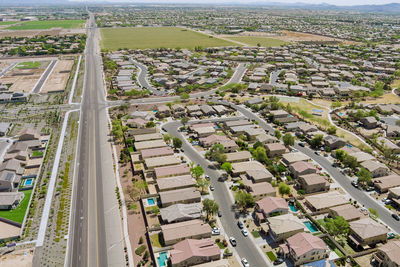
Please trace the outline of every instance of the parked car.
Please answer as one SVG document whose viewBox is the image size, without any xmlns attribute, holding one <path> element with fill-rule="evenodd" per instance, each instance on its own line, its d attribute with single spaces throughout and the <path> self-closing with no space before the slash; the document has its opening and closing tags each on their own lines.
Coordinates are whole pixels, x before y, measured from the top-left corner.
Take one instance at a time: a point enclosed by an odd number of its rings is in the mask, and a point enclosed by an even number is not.
<svg viewBox="0 0 400 267">
<path fill-rule="evenodd" d="M 248 235 L 248 231 L 246 229 L 242 229 L 241 231 L 244 236 L 247 237 Z"/>
<path fill-rule="evenodd" d="M 240 221 L 239 220 L 237 224 L 240 229 L 243 229 L 244 228 L 244 224 Z"/>
<path fill-rule="evenodd" d="M 367 192 L 370 192 L 375 190 L 376 189 L 372 186 L 368 186 L 366 189 Z"/>
<path fill-rule="evenodd" d="M 317 151 L 315 151 L 314 154 L 319 156 L 321 154 Z"/>
<path fill-rule="evenodd" d="M 246 258 L 242 258 L 241 261 L 244 267 L 250 267 L 250 266 Z"/>
<path fill-rule="evenodd" d="M 351 183 L 353 187 L 358 188 L 359 186 L 357 181 L 352 181 Z"/>
<path fill-rule="evenodd" d="M 222 217 L 222 212 L 220 211 L 218 211 L 218 217 Z"/>
<path fill-rule="evenodd" d="M 235 247 L 236 247 L 237 243 L 234 237 L 230 237 L 229 240 L 232 246 Z"/>
<path fill-rule="evenodd" d="M 279 265 L 283 263 L 285 261 L 281 258 L 277 258 L 273 263 L 275 265 Z"/>
<path fill-rule="evenodd" d="M 215 189 L 212 185 L 209 187 L 211 191 L 214 191 Z"/>
<path fill-rule="evenodd" d="M 396 221 L 400 221 L 400 219 L 398 215 L 393 213 L 392 216 Z"/>
<path fill-rule="evenodd" d="M 303 143 L 299 143 L 299 146 L 304 147 L 305 147 L 305 144 Z"/>
<path fill-rule="evenodd" d="M 220 233 L 221 233 L 219 228 L 215 227 L 212 229 L 212 235 L 220 235 Z"/>
<path fill-rule="evenodd" d="M 205 178 L 208 180 L 210 180 L 210 176 L 209 175 L 205 175 Z"/>
</svg>

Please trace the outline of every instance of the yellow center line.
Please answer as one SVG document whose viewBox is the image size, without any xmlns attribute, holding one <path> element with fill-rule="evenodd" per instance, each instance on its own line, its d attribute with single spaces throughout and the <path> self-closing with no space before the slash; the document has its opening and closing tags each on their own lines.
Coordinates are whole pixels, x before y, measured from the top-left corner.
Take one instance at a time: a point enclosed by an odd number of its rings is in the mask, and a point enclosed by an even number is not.
<svg viewBox="0 0 400 267">
<path fill-rule="evenodd" d="M 91 148 L 90 144 L 91 144 L 90 140 L 91 134 L 91 128 L 89 128 L 89 132 L 88 153 L 88 174 L 87 178 L 88 194 L 88 204 L 87 202 L 88 207 L 87 228 L 87 266 L 90 267 L 90 224 L 90 164 L 91 152 Z"/>
</svg>

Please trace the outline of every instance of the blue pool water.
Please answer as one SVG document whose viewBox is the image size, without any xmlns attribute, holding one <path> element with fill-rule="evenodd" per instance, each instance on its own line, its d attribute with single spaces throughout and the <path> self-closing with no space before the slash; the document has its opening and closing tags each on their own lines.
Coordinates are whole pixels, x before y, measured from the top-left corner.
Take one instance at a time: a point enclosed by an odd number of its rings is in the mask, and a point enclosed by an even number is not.
<svg viewBox="0 0 400 267">
<path fill-rule="evenodd" d="M 304 222 L 304 223 L 308 229 L 309 229 L 311 233 L 314 233 L 319 231 L 317 227 L 312 223 L 309 221 L 308 221 Z"/>
<path fill-rule="evenodd" d="M 312 109 L 312 111 L 322 113 L 324 111 L 322 110 L 316 109 Z"/>
<path fill-rule="evenodd" d="M 297 208 L 293 205 L 288 205 L 291 211 L 293 212 L 297 212 Z"/>
<path fill-rule="evenodd" d="M 148 206 L 149 205 L 155 205 L 155 201 L 154 198 L 151 198 L 147 199 Z"/>
<path fill-rule="evenodd" d="M 163 267 L 168 265 L 166 263 L 166 262 L 168 258 L 167 256 L 167 252 L 161 252 L 160 254 L 159 252 L 159 257 L 157 257 L 158 262 L 159 266 Z"/>
<path fill-rule="evenodd" d="M 343 113 L 341 112 L 337 114 L 339 114 L 339 116 L 343 116 Z"/>
<path fill-rule="evenodd" d="M 31 186 L 33 182 L 33 180 L 34 179 L 30 178 L 26 180 L 24 184 L 26 186 Z"/>
</svg>

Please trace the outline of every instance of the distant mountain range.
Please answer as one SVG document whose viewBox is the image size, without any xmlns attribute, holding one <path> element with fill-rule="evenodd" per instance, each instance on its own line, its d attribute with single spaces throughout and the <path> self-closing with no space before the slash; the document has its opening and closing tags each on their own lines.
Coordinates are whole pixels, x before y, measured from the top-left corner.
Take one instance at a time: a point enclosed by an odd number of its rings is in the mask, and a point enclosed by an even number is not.
<svg viewBox="0 0 400 267">
<path fill-rule="evenodd" d="M 230 0 L 219 3 L 218 2 L 196 0 L 169 0 L 167 4 L 166 0 L 160 1 L 155 0 L 151 3 L 132 0 L 122 0 L 118 3 L 117 1 L 97 0 L 90 0 L 86 3 L 93 4 L 133 4 L 137 5 L 160 4 L 166 4 L 170 5 L 175 3 L 180 5 L 189 4 L 192 6 L 197 4 L 202 5 L 217 5 L 219 6 L 224 5 L 247 6 L 259 6 L 281 8 L 293 8 L 325 10 L 342 10 L 366 12 L 396 13 L 400 13 L 400 3 L 369 5 L 339 6 L 324 3 L 320 4 L 310 4 L 302 2 L 294 3 L 290 3 L 270 2 L 266 0 L 259 1 L 245 2 L 245 0 Z M 85 2 L 73 0 L 0 0 L 0 6 L 28 6 L 51 5 L 74 5 L 85 4 Z"/>
</svg>

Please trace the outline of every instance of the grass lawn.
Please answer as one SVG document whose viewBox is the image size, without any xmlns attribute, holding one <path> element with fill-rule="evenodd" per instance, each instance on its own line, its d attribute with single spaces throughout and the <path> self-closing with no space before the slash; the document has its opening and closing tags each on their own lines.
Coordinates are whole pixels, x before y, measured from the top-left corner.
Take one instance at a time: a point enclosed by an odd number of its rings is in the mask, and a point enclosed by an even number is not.
<svg viewBox="0 0 400 267">
<path fill-rule="evenodd" d="M 256 238 L 260 237 L 260 235 L 258 231 L 252 231 L 251 234 L 252 234 L 254 238 Z"/>
<path fill-rule="evenodd" d="M 46 20 L 42 21 L 30 21 L 24 22 L 21 24 L 7 27 L 6 29 L 13 30 L 37 30 L 41 29 L 62 28 L 68 29 L 75 28 L 80 28 L 84 25 L 85 21 L 86 20 Z"/>
<path fill-rule="evenodd" d="M 266 251 L 266 254 L 268 257 L 272 262 L 276 260 L 277 258 L 273 252 L 272 251 L 268 251 L 267 253 Z"/>
<path fill-rule="evenodd" d="M 43 156 L 43 153 L 45 152 L 41 151 L 36 151 L 36 150 L 32 152 L 32 156 L 35 157 L 39 157 Z"/>
<path fill-rule="evenodd" d="M 213 37 L 197 32 L 177 27 L 135 27 L 131 28 L 107 28 L 101 29 L 101 48 L 108 50 L 116 50 L 124 48 L 136 49 L 155 48 L 165 47 L 166 48 L 185 48 L 192 49 L 198 46 L 205 47 L 228 46 L 234 45 L 236 44 L 217 38 Z"/>
<path fill-rule="evenodd" d="M 38 61 L 31 61 L 27 62 L 22 62 L 17 65 L 16 68 L 21 69 L 27 69 L 38 68 L 40 67 L 42 63 Z"/>
<path fill-rule="evenodd" d="M 160 234 L 152 234 L 154 235 L 150 236 L 151 242 L 153 247 L 157 247 L 161 248 L 162 246 L 160 242 L 159 235 Z"/>
<path fill-rule="evenodd" d="M 340 257 L 344 257 L 344 254 L 335 246 L 333 242 L 332 243 L 329 239 L 325 238 L 327 239 L 324 239 L 324 241 L 328 246 L 328 247 L 332 250 Z"/>
<path fill-rule="evenodd" d="M 247 36 L 239 36 L 235 37 L 227 37 L 227 39 L 229 39 L 247 44 L 250 46 L 256 46 L 259 44 L 264 47 L 275 47 L 284 45 L 288 43 L 281 40 L 270 38 L 263 37 Z"/>
<path fill-rule="evenodd" d="M 21 202 L 15 209 L 7 211 L 0 211 L 0 217 L 8 219 L 15 222 L 22 223 L 27 209 L 28 205 L 32 192 L 32 190 L 25 190 L 27 191 L 23 191 L 25 195 L 22 201 Z"/>
</svg>

